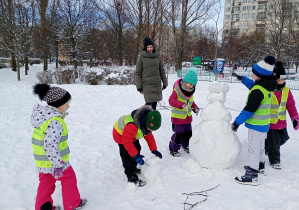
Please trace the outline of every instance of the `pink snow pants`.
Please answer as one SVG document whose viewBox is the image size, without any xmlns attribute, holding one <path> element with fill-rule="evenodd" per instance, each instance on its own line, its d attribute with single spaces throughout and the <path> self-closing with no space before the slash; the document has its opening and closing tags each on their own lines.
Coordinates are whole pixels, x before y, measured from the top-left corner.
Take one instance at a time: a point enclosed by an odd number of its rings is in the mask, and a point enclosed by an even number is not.
<svg viewBox="0 0 299 210">
<path fill-rule="evenodd" d="M 63 172 L 63 176 L 57 179 L 59 181 L 61 181 L 62 190 L 63 204 L 65 210 L 71 210 L 79 206 L 81 201 L 79 192 L 78 190 L 76 176 L 74 171 L 72 167 L 70 166 L 65 170 Z M 36 201 L 35 206 L 35 210 L 40 210 L 41 206 L 45 203 L 50 201 L 53 207 L 53 201 L 51 195 L 54 193 L 56 180 L 52 174 L 47 174 L 39 173 L 39 180 L 40 182 L 37 191 Z"/>
</svg>

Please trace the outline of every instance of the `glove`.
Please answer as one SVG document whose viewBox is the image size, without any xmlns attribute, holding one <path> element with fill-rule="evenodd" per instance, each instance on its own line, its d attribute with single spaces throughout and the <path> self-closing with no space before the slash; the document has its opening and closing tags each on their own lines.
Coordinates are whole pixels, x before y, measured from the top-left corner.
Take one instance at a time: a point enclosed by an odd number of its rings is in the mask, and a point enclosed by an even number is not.
<svg viewBox="0 0 299 210">
<path fill-rule="evenodd" d="M 163 86 L 162 89 L 163 90 L 167 88 L 167 86 Z"/>
<path fill-rule="evenodd" d="M 154 150 L 153 152 L 152 150 L 152 153 L 161 159 L 162 159 L 162 155 L 158 150 Z"/>
<path fill-rule="evenodd" d="M 142 159 L 144 156 L 139 154 L 138 152 L 138 154 L 133 157 L 133 158 L 139 165 L 143 165 L 144 164 L 144 160 Z"/>
<path fill-rule="evenodd" d="M 299 117 L 296 118 L 292 120 L 294 121 L 292 121 L 294 129 L 297 130 L 299 129 L 298 120 L 299 122 Z"/>
<path fill-rule="evenodd" d="M 59 167 L 61 168 L 54 168 L 52 175 L 53 175 L 55 179 L 57 179 L 63 176 L 63 167 Z"/>
<path fill-rule="evenodd" d="M 183 109 L 187 109 L 188 108 L 188 104 L 186 103 L 185 102 L 182 106 Z"/>
<path fill-rule="evenodd" d="M 197 117 L 199 113 L 199 108 L 195 108 L 194 111 L 196 114 Z"/>
<path fill-rule="evenodd" d="M 136 90 L 139 91 L 142 95 L 143 91 L 142 93 L 142 88 Z"/>
<path fill-rule="evenodd" d="M 238 125 L 234 122 L 233 124 L 232 122 L 231 129 L 235 132 L 237 132 L 239 125 Z"/>
<path fill-rule="evenodd" d="M 242 76 L 237 75 L 236 73 L 232 73 L 232 76 L 237 78 L 237 80 L 241 81 L 242 80 Z"/>
</svg>

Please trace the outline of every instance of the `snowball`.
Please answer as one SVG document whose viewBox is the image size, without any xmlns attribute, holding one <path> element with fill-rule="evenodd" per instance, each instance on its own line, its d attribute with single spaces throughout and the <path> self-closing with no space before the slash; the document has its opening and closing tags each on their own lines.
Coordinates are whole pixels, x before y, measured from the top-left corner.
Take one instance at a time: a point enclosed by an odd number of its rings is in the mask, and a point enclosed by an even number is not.
<svg viewBox="0 0 299 210">
<path fill-rule="evenodd" d="M 191 159 L 189 159 L 184 163 L 183 168 L 193 174 L 199 173 L 202 169 L 198 162 L 197 162 L 190 158 Z"/>
<path fill-rule="evenodd" d="M 146 181 L 151 182 L 155 180 L 160 172 L 161 169 L 158 163 L 159 159 L 158 157 L 154 156 L 147 159 L 146 160 L 144 165 L 142 166 L 141 171 L 141 172 L 144 177 Z"/>
<path fill-rule="evenodd" d="M 227 83 L 220 82 L 216 81 L 218 82 L 214 82 L 209 85 L 209 91 L 212 93 L 218 93 L 220 92 L 226 94 L 229 90 L 229 85 L 225 84 Z"/>
<path fill-rule="evenodd" d="M 218 101 L 216 101 L 210 104 L 201 111 L 200 116 L 201 117 L 203 121 L 211 121 L 216 120 L 229 121 L 233 118 L 232 117 L 229 111 L 225 108 L 224 104 Z"/>
</svg>

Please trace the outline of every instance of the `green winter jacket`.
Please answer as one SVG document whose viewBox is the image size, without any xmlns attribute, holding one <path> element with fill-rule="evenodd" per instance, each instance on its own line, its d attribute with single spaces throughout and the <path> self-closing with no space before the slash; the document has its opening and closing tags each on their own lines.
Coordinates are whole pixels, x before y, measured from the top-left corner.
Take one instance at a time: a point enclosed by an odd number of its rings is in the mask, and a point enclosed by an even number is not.
<svg viewBox="0 0 299 210">
<path fill-rule="evenodd" d="M 135 82 L 137 89 L 142 89 L 143 95 L 144 93 L 145 102 L 148 103 L 157 102 L 162 100 L 162 90 L 161 81 L 163 82 L 163 86 L 167 86 L 168 82 L 166 77 L 163 63 L 157 52 L 151 53 L 147 53 L 146 51 L 142 51 L 140 56 L 138 58 L 136 66 L 135 78 Z"/>
</svg>

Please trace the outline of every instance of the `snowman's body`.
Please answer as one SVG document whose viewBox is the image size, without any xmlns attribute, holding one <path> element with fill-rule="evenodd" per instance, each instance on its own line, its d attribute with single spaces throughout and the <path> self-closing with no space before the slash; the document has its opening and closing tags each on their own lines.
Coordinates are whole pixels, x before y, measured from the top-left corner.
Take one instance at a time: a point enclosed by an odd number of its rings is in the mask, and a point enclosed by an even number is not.
<svg viewBox="0 0 299 210">
<path fill-rule="evenodd" d="M 229 86 L 224 83 L 215 82 L 211 84 L 209 88 L 210 92 L 207 98 L 209 104 L 202 110 L 200 115 L 202 120 L 193 130 L 192 139 L 191 137 L 189 146 L 190 150 L 190 154 L 199 162 L 201 166 L 214 169 L 223 169 L 231 167 L 236 161 L 241 151 L 241 144 L 235 132 L 232 131 L 230 121 L 232 117 L 228 110 L 225 108 L 224 103 L 226 99 L 225 94 L 229 91 Z"/>
</svg>

